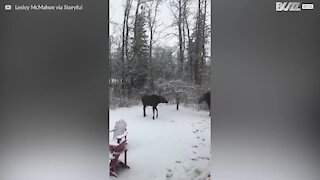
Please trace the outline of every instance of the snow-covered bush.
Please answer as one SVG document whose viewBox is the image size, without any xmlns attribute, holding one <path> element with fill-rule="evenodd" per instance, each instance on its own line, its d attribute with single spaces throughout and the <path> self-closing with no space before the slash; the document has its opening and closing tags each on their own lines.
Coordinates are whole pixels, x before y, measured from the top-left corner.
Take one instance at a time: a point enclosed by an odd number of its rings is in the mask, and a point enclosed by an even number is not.
<svg viewBox="0 0 320 180">
<path fill-rule="evenodd" d="M 185 105 L 186 106 L 192 106 L 197 107 L 198 105 L 198 101 L 201 95 L 207 91 L 209 90 L 209 88 L 197 86 L 198 85 L 193 85 L 190 83 L 180 80 L 172 80 L 168 81 L 166 80 L 160 79 L 155 82 L 155 93 L 163 96 L 167 98 L 170 104 L 171 103 L 177 103 L 177 100 L 181 105 L 181 103 Z M 207 106 L 201 106 L 200 104 L 200 108 L 202 109 Z"/>
</svg>

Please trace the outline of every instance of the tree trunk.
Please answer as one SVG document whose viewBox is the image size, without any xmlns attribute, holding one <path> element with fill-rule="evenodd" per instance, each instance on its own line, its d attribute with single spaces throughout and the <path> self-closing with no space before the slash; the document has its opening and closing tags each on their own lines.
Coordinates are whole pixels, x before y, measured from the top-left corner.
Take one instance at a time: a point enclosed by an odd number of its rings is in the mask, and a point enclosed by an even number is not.
<svg viewBox="0 0 320 180">
<path fill-rule="evenodd" d="M 205 55 L 206 57 L 205 42 L 206 39 L 205 34 L 205 28 L 206 16 L 207 0 L 204 0 L 204 13 L 202 15 L 202 28 L 201 26 L 202 30 L 202 51 L 200 73 L 201 74 L 200 78 L 201 82 L 200 84 L 202 84 L 202 80 L 204 79 L 205 67 Z"/>
<path fill-rule="evenodd" d="M 184 56 L 183 48 L 182 29 L 182 0 L 179 0 L 179 6 L 178 4 L 179 8 L 178 6 L 179 10 L 178 21 L 179 40 L 179 61 L 178 72 L 178 76 L 181 77 L 183 76 L 183 72 Z"/>
<path fill-rule="evenodd" d="M 192 54 L 193 48 L 192 43 L 192 39 L 189 26 L 187 12 L 187 0 L 185 0 L 184 3 L 184 10 L 183 10 L 185 26 L 187 32 L 188 44 L 187 52 L 188 54 L 188 65 L 187 65 L 189 69 L 188 68 L 188 72 L 189 76 L 188 77 L 191 82 L 194 82 L 194 74 L 193 65 L 194 67 Z"/>
<path fill-rule="evenodd" d="M 131 0 L 126 0 L 125 10 L 123 22 L 122 35 L 122 39 L 121 56 L 121 99 L 125 96 L 126 78 L 126 67 L 125 65 L 126 61 L 126 57 L 125 57 L 128 47 L 128 32 L 129 34 L 128 25 L 129 14 L 131 7 Z"/>
<path fill-rule="evenodd" d="M 132 0 L 127 0 L 129 1 L 127 9 L 126 18 L 126 26 L 125 43 L 125 61 L 127 65 L 123 68 L 127 68 L 125 67 L 128 66 L 129 60 L 130 62 L 129 57 L 128 51 L 129 47 L 128 49 L 129 33 L 129 22 L 128 24 L 129 20 L 130 12 L 132 4 Z M 125 69 L 124 73 L 124 77 L 125 81 L 124 90 L 127 89 L 128 84 L 127 79 L 128 79 L 127 76 L 128 78 L 128 73 Z M 126 94 L 125 92 L 124 94 L 128 96 L 127 92 Z"/>
<path fill-rule="evenodd" d="M 154 89 L 154 84 L 153 69 L 153 64 L 152 55 L 153 41 L 152 43 L 153 39 L 153 33 L 151 29 L 150 33 L 150 37 L 149 48 L 149 54 L 150 70 L 150 85 L 152 92 Z"/>
<path fill-rule="evenodd" d="M 133 52 L 133 56 L 131 60 L 130 58 L 128 65 L 129 65 L 129 69 L 128 67 L 129 74 L 128 74 L 130 81 L 129 79 L 128 90 L 128 97 L 130 97 L 132 92 L 132 89 L 134 81 L 132 73 L 129 73 L 131 72 L 136 59 L 138 58 L 136 58 L 136 54 L 137 53 Z M 133 27 L 134 33 L 134 41 L 136 41 L 137 27 L 136 29 L 137 25 L 137 20 L 139 13 L 139 9 L 141 2 L 142 1 L 138 0 L 137 3 L 135 15 L 134 28 Z"/>
<path fill-rule="evenodd" d="M 198 3 L 198 13 L 196 27 L 196 32 L 195 49 L 195 54 L 194 71 L 194 76 L 195 84 L 197 85 L 201 84 L 200 75 L 200 69 L 199 65 L 201 60 L 201 36 L 202 38 L 201 33 L 201 0 L 199 0 Z"/>
</svg>

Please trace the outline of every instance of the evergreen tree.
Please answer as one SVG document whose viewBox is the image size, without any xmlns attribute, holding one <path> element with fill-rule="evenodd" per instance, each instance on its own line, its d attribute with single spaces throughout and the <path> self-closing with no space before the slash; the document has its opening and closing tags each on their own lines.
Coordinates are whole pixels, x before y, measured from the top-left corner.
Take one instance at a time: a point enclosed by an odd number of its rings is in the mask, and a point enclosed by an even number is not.
<svg viewBox="0 0 320 180">
<path fill-rule="evenodd" d="M 133 57 L 131 61 L 131 86 L 134 88 L 140 89 L 145 86 L 148 80 L 149 65 L 148 56 L 149 58 L 148 49 L 148 45 L 146 32 L 145 25 L 146 25 L 145 14 L 144 12 L 139 13 L 136 17 L 133 41 L 132 47 Z"/>
</svg>

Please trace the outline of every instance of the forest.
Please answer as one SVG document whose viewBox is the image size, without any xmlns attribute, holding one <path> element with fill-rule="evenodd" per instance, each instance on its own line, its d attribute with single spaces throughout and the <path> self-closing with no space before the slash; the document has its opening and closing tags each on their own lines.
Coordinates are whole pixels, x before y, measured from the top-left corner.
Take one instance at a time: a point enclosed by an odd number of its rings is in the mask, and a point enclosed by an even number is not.
<svg viewBox="0 0 320 180">
<path fill-rule="evenodd" d="M 210 1 L 204 0 L 128 0 L 118 1 L 119 5 L 116 4 L 114 0 L 114 4 L 110 1 L 109 38 L 109 58 L 110 62 L 109 66 L 110 70 L 109 78 L 110 98 L 110 107 L 121 107 L 134 105 L 140 102 L 142 94 L 159 94 L 165 96 L 172 103 L 180 102 L 186 104 L 196 104 L 199 96 L 210 89 L 209 81 L 210 73 L 211 49 L 211 42 Z"/>
</svg>

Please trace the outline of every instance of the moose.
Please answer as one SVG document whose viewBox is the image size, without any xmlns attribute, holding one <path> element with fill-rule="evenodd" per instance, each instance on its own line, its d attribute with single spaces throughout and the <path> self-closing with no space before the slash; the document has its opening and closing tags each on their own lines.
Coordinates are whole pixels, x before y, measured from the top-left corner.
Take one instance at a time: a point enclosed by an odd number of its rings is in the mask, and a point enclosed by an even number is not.
<svg viewBox="0 0 320 180">
<path fill-rule="evenodd" d="M 157 113 L 156 116 L 158 119 L 158 112 L 157 105 L 160 103 L 168 103 L 168 101 L 163 97 L 158 95 L 154 95 L 155 94 L 151 95 L 144 95 L 142 98 L 144 118 L 146 115 L 146 111 L 145 113 L 146 107 L 147 106 L 152 106 L 153 108 L 153 119 L 155 119 L 154 117 L 155 111 L 155 109 Z"/>
<path fill-rule="evenodd" d="M 204 100 L 207 104 L 209 109 L 209 113 L 210 111 L 210 91 L 209 91 L 205 93 L 200 97 L 199 102 L 200 103 L 202 103 Z M 208 114 L 210 115 L 212 114 Z"/>
</svg>

